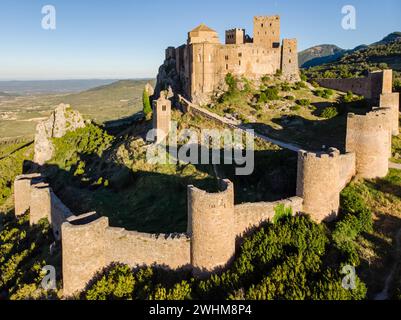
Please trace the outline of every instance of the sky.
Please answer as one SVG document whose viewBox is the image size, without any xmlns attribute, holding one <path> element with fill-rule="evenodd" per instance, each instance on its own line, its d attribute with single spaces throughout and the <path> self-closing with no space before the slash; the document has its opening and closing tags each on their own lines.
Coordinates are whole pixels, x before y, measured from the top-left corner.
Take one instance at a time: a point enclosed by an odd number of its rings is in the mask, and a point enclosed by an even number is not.
<svg viewBox="0 0 401 320">
<path fill-rule="evenodd" d="M 163 61 L 165 48 L 169 46 L 178 46 L 186 42 L 187 32 L 203 22 L 217 31 L 223 43 L 224 31 L 236 27 L 245 28 L 251 36 L 253 32 L 253 16 L 279 14 L 281 18 L 281 38 L 298 38 L 299 51 L 318 44 L 335 44 L 346 49 L 375 42 L 392 32 L 401 30 L 401 0 L 212 0 L 63 0 L 0 0 L 0 80 L 103 79 L 147 78 L 156 76 L 158 67 Z M 56 11 L 56 30 L 46 30 L 42 28 L 42 8 L 46 5 L 53 5 Z M 353 5 L 356 11 L 356 30 L 343 30 L 341 23 L 343 18 L 342 9 L 346 5 Z"/>
</svg>

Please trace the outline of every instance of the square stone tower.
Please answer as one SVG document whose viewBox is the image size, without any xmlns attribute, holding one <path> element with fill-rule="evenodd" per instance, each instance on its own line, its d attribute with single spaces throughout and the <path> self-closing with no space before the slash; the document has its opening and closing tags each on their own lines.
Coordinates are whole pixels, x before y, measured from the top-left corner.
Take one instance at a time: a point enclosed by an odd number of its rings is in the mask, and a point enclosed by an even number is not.
<svg viewBox="0 0 401 320">
<path fill-rule="evenodd" d="M 225 43 L 228 44 L 244 44 L 245 42 L 245 29 L 235 28 L 237 29 L 234 29 L 226 30 Z"/>
<path fill-rule="evenodd" d="M 156 136 L 156 143 L 162 142 L 170 132 L 171 124 L 171 101 L 166 98 L 164 94 L 161 94 L 160 99 L 153 101 L 153 129 L 157 129 Z"/>
<path fill-rule="evenodd" d="M 254 43 L 255 45 L 263 47 L 267 49 L 278 48 L 280 47 L 280 16 L 276 15 L 277 16 L 258 16 L 254 17 Z"/>
<path fill-rule="evenodd" d="M 297 39 L 283 39 L 282 47 L 281 60 L 281 66 L 282 74 L 290 80 L 299 80 L 299 71 L 298 58 Z"/>
</svg>

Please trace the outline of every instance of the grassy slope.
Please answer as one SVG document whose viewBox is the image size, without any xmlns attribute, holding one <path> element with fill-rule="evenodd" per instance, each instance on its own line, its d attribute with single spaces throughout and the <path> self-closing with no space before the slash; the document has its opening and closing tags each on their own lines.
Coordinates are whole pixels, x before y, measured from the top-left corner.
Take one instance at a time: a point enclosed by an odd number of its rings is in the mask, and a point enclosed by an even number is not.
<svg viewBox="0 0 401 320">
<path fill-rule="evenodd" d="M 344 134 L 346 123 L 346 110 L 358 113 L 365 110 L 362 105 L 358 105 L 356 110 L 354 104 L 341 102 L 343 94 L 333 90 L 331 95 L 323 97 L 318 95 L 324 89 L 307 85 L 285 84 L 276 77 L 272 77 L 260 84 L 253 84 L 249 90 L 239 91 L 231 95 L 218 99 L 206 107 L 211 111 L 223 116 L 229 114 L 236 117 L 249 127 L 261 133 L 281 140 L 298 144 L 309 150 L 320 150 L 323 145 L 343 149 L 345 140 Z M 279 98 L 264 102 L 258 102 L 262 90 L 268 87 L 278 89 Z M 335 108 L 339 114 L 337 117 L 325 118 L 323 112 L 329 108 Z M 302 105 L 302 100 L 308 100 L 308 105 Z"/>
</svg>

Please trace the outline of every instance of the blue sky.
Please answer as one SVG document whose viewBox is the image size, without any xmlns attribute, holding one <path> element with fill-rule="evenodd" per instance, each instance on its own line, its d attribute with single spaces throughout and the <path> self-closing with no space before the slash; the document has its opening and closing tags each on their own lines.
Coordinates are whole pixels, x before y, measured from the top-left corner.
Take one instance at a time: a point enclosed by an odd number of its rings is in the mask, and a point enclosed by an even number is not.
<svg viewBox="0 0 401 320">
<path fill-rule="evenodd" d="M 281 14 L 282 38 L 298 38 L 300 50 L 322 43 L 333 43 L 345 48 L 352 48 L 363 43 L 368 44 L 379 40 L 389 33 L 395 31 L 401 31 L 401 1 L 397 0 L 257 0 L 144 0 L 140 1 L 128 0 L 43 0 L 0 0 L 0 80 L 50 79 L 115 78 L 129 78 L 154 77 L 164 57 L 164 49 L 170 45 L 177 46 L 186 42 L 187 32 L 203 21 L 218 32 L 223 41 L 224 30 L 235 27 L 244 27 L 251 35 L 253 15 Z M 356 7 L 357 21 L 357 30 L 343 30 L 341 26 L 342 15 L 341 8 L 345 5 L 352 5 Z M 53 31 L 41 29 L 42 11 L 43 5 L 54 5 L 56 9 L 57 29 Z"/>
</svg>

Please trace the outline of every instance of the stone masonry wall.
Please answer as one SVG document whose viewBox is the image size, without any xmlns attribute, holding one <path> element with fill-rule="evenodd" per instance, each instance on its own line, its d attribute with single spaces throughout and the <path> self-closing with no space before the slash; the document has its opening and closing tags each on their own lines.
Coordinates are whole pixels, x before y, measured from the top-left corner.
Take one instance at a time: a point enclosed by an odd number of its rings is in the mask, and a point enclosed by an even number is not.
<svg viewBox="0 0 401 320">
<path fill-rule="evenodd" d="M 38 223 L 41 219 L 47 218 L 51 223 L 51 192 L 50 188 L 48 184 L 43 182 L 35 183 L 35 181 L 32 181 L 30 191 L 30 225 L 34 225 Z"/>
<path fill-rule="evenodd" d="M 57 240 L 61 240 L 61 226 L 68 218 L 72 216 L 71 212 L 54 193 L 48 184 L 44 182 L 44 181 L 40 174 L 29 174 L 18 176 L 15 180 L 14 184 L 15 188 L 14 190 L 15 206 L 16 210 L 15 213 L 17 216 L 25 213 L 29 210 L 30 225 L 35 225 L 42 219 L 47 218 L 52 227 L 53 233 Z"/>
<path fill-rule="evenodd" d="M 340 177 L 339 188 L 339 192 L 341 192 L 355 176 L 356 174 L 356 154 L 354 153 L 345 153 L 347 154 L 340 155 L 340 174 L 339 179 Z"/>
<path fill-rule="evenodd" d="M 242 237 L 250 231 L 260 226 L 264 222 L 268 221 L 272 221 L 275 214 L 275 209 L 278 205 L 283 204 L 287 208 L 291 207 L 294 215 L 303 211 L 303 199 L 298 197 L 293 197 L 291 198 L 274 202 L 247 203 L 239 205 L 235 205 L 234 209 L 235 219 L 235 233 L 237 237 Z"/>
<path fill-rule="evenodd" d="M 381 94 L 387 94 L 392 93 L 392 70 L 384 70 L 382 71 L 372 72 L 365 78 L 358 78 L 336 79 L 317 79 L 316 81 L 323 87 L 334 89 L 339 91 L 346 92 L 350 91 L 355 94 L 363 96 L 367 98 L 375 101 L 379 101 Z"/>
<path fill-rule="evenodd" d="M 15 215 L 18 216 L 25 214 L 30 208 L 30 203 L 31 199 L 30 194 L 31 184 L 31 180 L 36 177 L 41 176 L 38 174 L 27 174 L 25 175 L 21 175 L 16 177 L 14 181 L 14 201 Z"/>
<path fill-rule="evenodd" d="M 391 127 L 392 135 L 396 136 L 399 135 L 399 112 L 400 112 L 399 108 L 400 94 L 398 93 L 385 93 L 380 95 L 380 108 L 389 108 L 391 111 Z"/>
<path fill-rule="evenodd" d="M 63 273 L 64 295 L 69 296 L 83 289 L 86 285 L 95 275 L 99 271 L 114 262 L 124 263 L 134 267 L 146 265 L 156 265 L 173 269 L 190 266 L 190 240 L 185 234 L 163 235 L 154 235 L 128 231 L 124 229 L 109 227 L 108 218 L 103 217 L 86 224 L 80 224 L 79 220 L 75 221 L 71 220 L 62 225 L 62 239 L 63 251 L 62 255 L 63 265 Z"/>
</svg>

